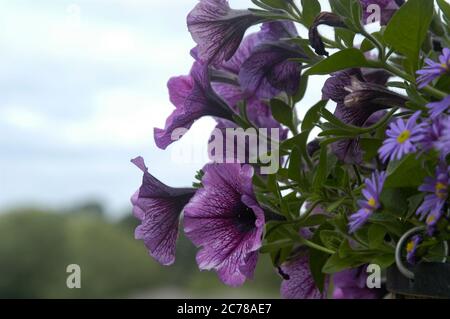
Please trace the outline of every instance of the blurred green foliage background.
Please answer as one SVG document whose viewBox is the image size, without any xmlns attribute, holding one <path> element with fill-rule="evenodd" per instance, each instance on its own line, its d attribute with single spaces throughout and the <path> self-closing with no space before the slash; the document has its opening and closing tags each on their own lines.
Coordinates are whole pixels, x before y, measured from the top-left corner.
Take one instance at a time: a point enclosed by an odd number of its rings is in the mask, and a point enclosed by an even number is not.
<svg viewBox="0 0 450 319">
<path fill-rule="evenodd" d="M 279 298 L 280 279 L 266 255 L 261 257 L 254 280 L 239 288 L 227 287 L 221 283 L 214 272 L 200 272 L 195 262 L 196 248 L 185 238 L 181 235 L 177 249 L 177 259 L 175 265 L 168 267 L 161 266 L 151 258 L 142 242 L 134 239 L 134 229 L 138 222 L 129 214 L 119 220 L 111 220 L 99 204 L 91 203 L 70 210 L 56 211 L 33 209 L 18 209 L 0 213 L 0 298 Z M 81 289 L 69 289 L 66 285 L 67 274 L 66 267 L 70 264 L 78 264 L 81 268 Z"/>
</svg>

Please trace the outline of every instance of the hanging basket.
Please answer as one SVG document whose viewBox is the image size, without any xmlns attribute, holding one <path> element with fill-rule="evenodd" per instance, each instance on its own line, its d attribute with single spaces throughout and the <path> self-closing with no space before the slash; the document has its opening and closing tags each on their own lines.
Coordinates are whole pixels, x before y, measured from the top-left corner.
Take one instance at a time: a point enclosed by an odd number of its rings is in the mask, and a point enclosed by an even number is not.
<svg viewBox="0 0 450 319">
<path fill-rule="evenodd" d="M 399 299 L 425 299 L 432 298 L 437 299 L 446 298 L 450 298 L 450 264 L 446 263 L 447 259 L 446 256 L 442 262 L 424 262 L 408 268 L 404 264 L 401 257 L 402 250 L 406 242 L 411 236 L 424 230 L 424 227 L 417 227 L 404 234 L 397 244 L 396 255 L 396 264 L 391 267 L 387 270 L 386 284 L 387 290 L 393 294 L 394 298 Z M 445 255 L 448 255 L 448 244 L 444 242 Z"/>
</svg>

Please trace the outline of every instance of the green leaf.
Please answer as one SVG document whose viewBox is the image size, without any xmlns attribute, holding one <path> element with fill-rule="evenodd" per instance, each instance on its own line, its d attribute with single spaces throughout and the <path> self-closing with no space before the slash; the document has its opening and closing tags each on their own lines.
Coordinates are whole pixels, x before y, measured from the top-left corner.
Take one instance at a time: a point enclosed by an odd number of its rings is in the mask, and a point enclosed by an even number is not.
<svg viewBox="0 0 450 319">
<path fill-rule="evenodd" d="M 316 17 L 321 11 L 321 6 L 318 0 L 303 0 L 301 1 L 302 5 L 302 11 L 303 9 L 302 15 L 303 21 L 306 26 L 309 27 L 311 26 L 313 22 Z"/>
<path fill-rule="evenodd" d="M 372 249 L 376 249 L 383 245 L 385 236 L 386 236 L 387 231 L 383 226 L 375 224 L 374 224 L 369 227 L 368 233 L 368 237 L 369 247 Z"/>
<path fill-rule="evenodd" d="M 384 188 L 381 194 L 380 199 L 383 206 L 383 210 L 395 216 L 403 217 L 407 211 L 408 205 L 408 199 L 417 192 L 417 188 L 403 188 L 398 187 L 394 188 Z"/>
<path fill-rule="evenodd" d="M 325 275 L 322 271 L 322 269 L 330 255 L 315 249 L 310 249 L 309 258 L 309 262 L 311 274 L 318 289 L 322 292 L 324 288 L 325 279 Z M 328 223 L 323 223 L 316 231 L 312 237 L 311 241 L 319 245 L 323 245 L 320 238 L 320 232 L 326 230 L 330 230 L 334 228 Z"/>
<path fill-rule="evenodd" d="M 306 71 L 305 74 L 310 75 L 327 75 L 334 72 L 350 68 L 359 67 L 369 67 L 370 65 L 361 51 L 353 48 L 349 48 L 338 52 L 330 56 L 330 57 L 319 62 Z"/>
<path fill-rule="evenodd" d="M 433 17 L 434 5 L 434 1 L 414 0 L 409 0 L 397 11 L 390 21 L 385 31 L 384 36 L 385 42 L 398 52 L 401 53 L 407 57 L 411 63 L 412 67 L 411 72 L 415 72 L 418 68 L 419 57 L 420 49 L 425 39 Z"/>
<path fill-rule="evenodd" d="M 353 261 L 352 258 L 341 258 L 338 253 L 337 253 L 328 258 L 328 259 L 322 269 L 323 272 L 327 274 L 332 274 L 351 268 L 354 263 L 354 259 Z"/>
<path fill-rule="evenodd" d="M 293 128 L 293 112 L 292 108 L 283 101 L 277 98 L 270 100 L 271 112 L 272 110 L 272 115 L 276 120 L 282 124 L 283 124 L 290 128 Z"/>
<path fill-rule="evenodd" d="M 299 149 L 299 147 L 294 147 L 292 150 L 291 155 L 289 160 L 288 175 L 291 180 L 299 182 L 301 180 L 301 176 L 300 172 L 301 168 L 301 153 Z"/>
<path fill-rule="evenodd" d="M 447 18 L 448 19 L 450 19 L 450 4 L 446 1 L 448 0 L 437 0 L 437 2 L 440 8 L 444 14 Z"/>
<path fill-rule="evenodd" d="M 266 253 L 275 252 L 283 248 L 285 248 L 293 245 L 293 241 L 290 239 L 281 239 L 262 245 L 261 249 L 260 247 L 260 252 L 264 254 Z"/>
<path fill-rule="evenodd" d="M 313 187 L 317 189 L 321 187 L 325 181 L 327 177 L 328 173 L 327 166 L 327 158 L 328 156 L 327 151 L 327 147 L 323 147 L 321 148 L 319 164 L 315 173 L 313 184 Z"/>
<path fill-rule="evenodd" d="M 394 253 L 390 254 L 378 254 L 372 259 L 370 263 L 379 265 L 382 268 L 386 268 L 392 265 L 395 261 L 395 257 Z"/>
<path fill-rule="evenodd" d="M 320 110 L 326 106 L 328 102 L 328 100 L 324 100 L 320 101 L 309 109 L 305 115 L 302 123 L 301 130 L 304 131 L 308 130 L 312 130 L 320 118 Z"/>
<path fill-rule="evenodd" d="M 335 231 L 329 230 L 322 230 L 320 233 L 320 238 L 324 246 L 332 250 L 337 251 L 339 248 L 344 238 L 341 234 Z"/>
<path fill-rule="evenodd" d="M 390 162 L 388 166 L 387 171 L 388 176 L 384 185 L 384 188 L 414 187 L 422 184 L 424 179 L 427 175 L 424 169 L 421 161 L 417 159 L 417 154 L 410 154 L 399 161 L 394 161 Z"/>
<path fill-rule="evenodd" d="M 326 222 L 328 218 L 326 215 L 318 214 L 308 216 L 304 221 L 301 222 L 301 226 L 304 227 L 310 227 L 314 226 L 321 225 Z"/>
</svg>

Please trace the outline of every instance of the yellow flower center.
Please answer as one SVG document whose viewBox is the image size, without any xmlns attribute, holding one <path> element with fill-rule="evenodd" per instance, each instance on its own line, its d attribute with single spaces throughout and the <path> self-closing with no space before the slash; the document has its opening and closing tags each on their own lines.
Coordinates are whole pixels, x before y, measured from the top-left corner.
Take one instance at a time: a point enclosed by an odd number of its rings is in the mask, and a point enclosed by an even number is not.
<svg viewBox="0 0 450 319">
<path fill-rule="evenodd" d="M 408 130 L 403 131 L 397 138 L 397 141 L 401 144 L 402 144 L 410 138 L 411 134 L 412 133 Z"/>
<path fill-rule="evenodd" d="M 440 182 L 437 182 L 435 188 L 435 192 L 436 196 L 437 196 L 441 199 L 445 199 L 446 195 L 446 193 L 441 191 L 447 189 L 447 186 L 444 184 Z"/>
<path fill-rule="evenodd" d="M 374 208 L 376 205 L 376 201 L 372 196 L 368 201 L 368 205 Z"/>
<path fill-rule="evenodd" d="M 413 251 L 415 247 L 414 241 L 410 241 L 410 243 L 409 241 L 406 247 L 407 252 L 409 253 Z"/>
<path fill-rule="evenodd" d="M 433 223 L 435 221 L 436 217 L 433 215 L 429 215 L 427 218 L 426 223 L 429 224 Z"/>
</svg>

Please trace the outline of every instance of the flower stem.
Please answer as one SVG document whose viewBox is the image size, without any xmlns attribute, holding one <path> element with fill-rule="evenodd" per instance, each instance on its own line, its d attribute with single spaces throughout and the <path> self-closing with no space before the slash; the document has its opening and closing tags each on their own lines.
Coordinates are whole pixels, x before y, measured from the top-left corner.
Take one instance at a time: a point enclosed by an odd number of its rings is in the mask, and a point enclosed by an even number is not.
<svg viewBox="0 0 450 319">
<path fill-rule="evenodd" d="M 335 254 L 335 251 L 331 250 L 327 248 L 317 244 L 304 238 L 303 238 L 299 241 L 304 245 L 309 247 L 323 252 L 331 255 Z"/>
</svg>

